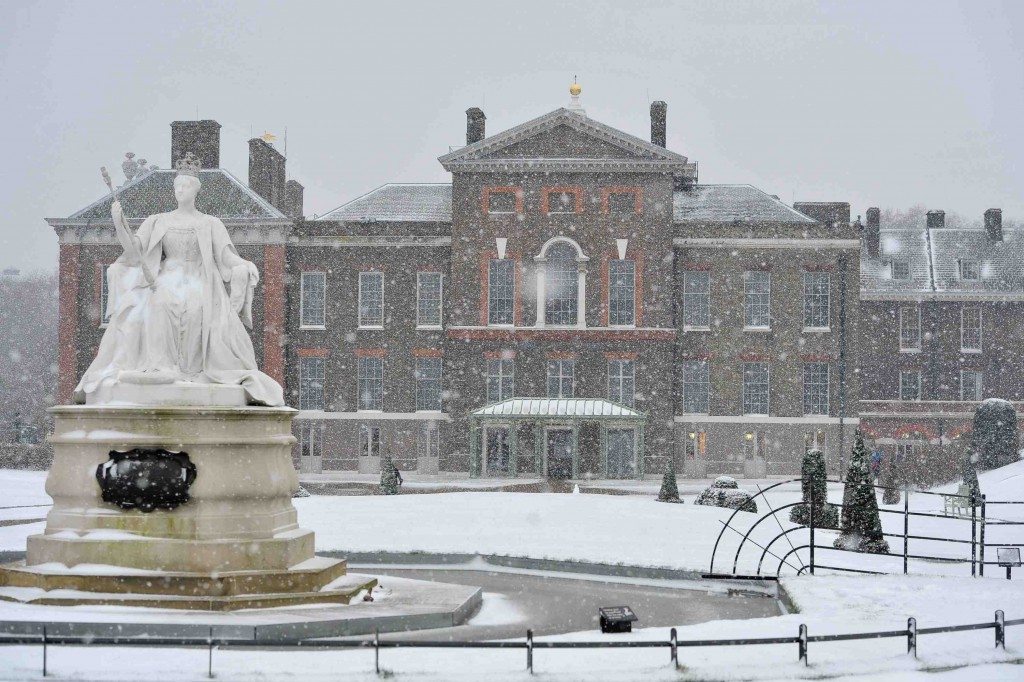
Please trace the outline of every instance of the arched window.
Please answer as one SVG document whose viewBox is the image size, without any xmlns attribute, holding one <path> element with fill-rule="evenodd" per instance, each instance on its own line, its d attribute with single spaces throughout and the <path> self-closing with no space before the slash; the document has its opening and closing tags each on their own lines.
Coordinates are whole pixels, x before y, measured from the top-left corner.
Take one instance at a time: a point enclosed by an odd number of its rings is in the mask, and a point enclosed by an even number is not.
<svg viewBox="0 0 1024 682">
<path fill-rule="evenodd" d="M 576 325 L 578 320 L 578 274 L 577 251 L 571 244 L 564 242 L 556 242 L 550 246 L 545 254 L 546 259 L 545 290 L 545 323 L 553 325 Z"/>
</svg>

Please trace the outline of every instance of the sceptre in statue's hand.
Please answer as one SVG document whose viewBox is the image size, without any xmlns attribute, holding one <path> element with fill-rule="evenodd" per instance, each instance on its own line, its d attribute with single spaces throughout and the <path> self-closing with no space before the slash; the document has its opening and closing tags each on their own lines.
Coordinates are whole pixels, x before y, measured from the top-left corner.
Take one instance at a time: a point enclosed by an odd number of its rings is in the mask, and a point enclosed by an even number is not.
<svg viewBox="0 0 1024 682">
<path fill-rule="evenodd" d="M 131 231 L 124 216 L 123 211 L 110 177 L 105 167 L 101 167 L 101 174 L 104 181 L 111 193 L 113 200 L 111 207 L 111 214 L 116 234 L 129 260 L 131 265 L 140 265 L 147 283 L 150 287 L 154 286 L 156 279 L 142 257 L 139 241 Z"/>
</svg>

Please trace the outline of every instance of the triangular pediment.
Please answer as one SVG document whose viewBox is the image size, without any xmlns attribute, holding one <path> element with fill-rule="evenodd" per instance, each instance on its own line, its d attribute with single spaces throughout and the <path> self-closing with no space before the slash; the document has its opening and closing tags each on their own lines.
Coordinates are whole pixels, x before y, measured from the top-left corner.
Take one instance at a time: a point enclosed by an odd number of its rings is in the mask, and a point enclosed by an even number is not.
<svg viewBox="0 0 1024 682">
<path fill-rule="evenodd" d="M 684 172 L 693 166 L 686 157 L 589 118 L 582 114 L 563 108 L 439 157 L 439 161 L 447 170 L 506 169 L 518 167 L 541 170 L 555 165 L 586 170 L 603 166 L 626 166 L 638 170 L 658 170 L 668 172 Z"/>
</svg>

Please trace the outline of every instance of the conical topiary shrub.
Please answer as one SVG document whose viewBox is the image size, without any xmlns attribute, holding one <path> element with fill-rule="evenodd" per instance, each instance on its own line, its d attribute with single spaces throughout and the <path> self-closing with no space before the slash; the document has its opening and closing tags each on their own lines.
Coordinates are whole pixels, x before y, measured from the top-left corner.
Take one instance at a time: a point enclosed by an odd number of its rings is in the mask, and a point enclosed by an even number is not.
<svg viewBox="0 0 1024 682">
<path fill-rule="evenodd" d="M 679 496 L 675 470 L 674 465 L 674 461 L 670 459 L 668 468 L 664 474 L 657 500 L 664 502 L 681 503 L 682 501 Z"/>
<path fill-rule="evenodd" d="M 809 510 L 813 494 L 814 503 L 814 521 L 815 527 L 828 528 L 839 528 L 838 514 L 836 506 L 827 503 L 827 484 L 825 460 L 822 452 L 816 449 L 812 449 L 805 452 L 802 462 L 802 503 L 792 508 L 790 515 L 790 521 L 801 525 L 809 525 L 810 519 Z"/>
<path fill-rule="evenodd" d="M 844 505 L 842 512 L 842 533 L 834 542 L 835 547 L 863 552 L 880 553 L 887 553 L 889 548 L 883 534 L 875 491 L 872 481 L 868 459 L 868 454 L 859 430 L 856 435 L 854 447 L 845 483 L 846 489 L 844 498 L 849 499 L 849 503 Z"/>
</svg>

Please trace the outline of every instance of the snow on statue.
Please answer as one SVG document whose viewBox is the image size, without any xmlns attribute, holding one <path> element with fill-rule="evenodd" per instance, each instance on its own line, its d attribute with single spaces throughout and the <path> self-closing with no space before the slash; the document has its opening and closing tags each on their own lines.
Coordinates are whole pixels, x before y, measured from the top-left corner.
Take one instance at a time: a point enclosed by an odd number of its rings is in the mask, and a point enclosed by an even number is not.
<svg viewBox="0 0 1024 682">
<path fill-rule="evenodd" d="M 241 385 L 249 402 L 273 406 L 284 404 L 282 386 L 257 368 L 253 345 L 244 326 L 252 327 L 251 310 L 253 291 L 260 277 L 255 265 L 239 256 L 222 221 L 197 210 L 194 203 L 201 186 L 199 178 L 200 163 L 190 153 L 176 163 L 174 190 L 178 208 L 170 212 L 149 216 L 133 235 L 116 197 L 110 209 L 116 232 L 125 251 L 107 272 L 109 322 L 95 358 L 73 393 L 76 402 L 103 402 L 102 390 L 116 384 L 172 384 L 177 383 Z"/>
</svg>

